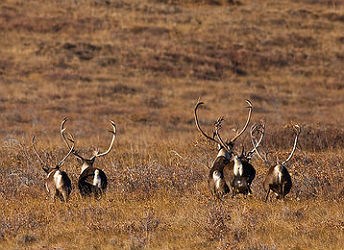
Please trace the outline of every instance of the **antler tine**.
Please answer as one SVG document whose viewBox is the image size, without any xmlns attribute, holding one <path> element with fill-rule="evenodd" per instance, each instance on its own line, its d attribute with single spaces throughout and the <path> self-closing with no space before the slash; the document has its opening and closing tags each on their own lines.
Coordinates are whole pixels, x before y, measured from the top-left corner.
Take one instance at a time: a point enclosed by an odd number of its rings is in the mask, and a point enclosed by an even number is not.
<svg viewBox="0 0 344 250">
<path fill-rule="evenodd" d="M 197 113 L 198 108 L 205 103 L 201 102 L 199 101 L 201 100 L 198 100 L 196 105 L 194 109 L 194 113 L 195 123 L 197 128 L 201 133 L 204 136 L 208 139 L 216 143 L 221 144 L 220 142 L 216 140 L 212 137 L 206 134 L 201 128 L 199 124 Z"/>
<path fill-rule="evenodd" d="M 111 119 L 110 122 L 112 126 L 113 130 L 109 132 L 113 134 L 112 137 L 112 139 L 109 147 L 107 151 L 103 152 L 104 153 L 95 152 L 94 157 L 99 157 L 104 156 L 110 152 L 113 146 L 115 140 L 116 132 L 116 126 L 115 124 Z"/>
<path fill-rule="evenodd" d="M 253 134 L 256 130 L 257 131 L 260 133 L 260 137 L 257 142 L 256 140 L 255 142 L 255 149 L 254 147 L 250 150 L 248 154 L 253 154 L 253 153 L 255 150 L 256 147 L 257 149 L 260 145 L 265 134 L 265 124 L 255 124 L 253 125 L 252 126 L 250 132 L 251 138 L 254 138 Z"/>
<path fill-rule="evenodd" d="M 252 145 L 253 145 L 253 149 L 257 154 L 260 159 L 261 159 L 268 167 L 269 163 L 267 159 L 267 153 L 262 156 L 260 152 L 259 154 L 258 147 L 259 146 L 257 142 L 258 141 L 255 141 L 253 134 L 254 130 L 260 125 L 254 124 L 252 127 L 250 132 Z M 259 139 L 259 144 L 260 144 L 261 139 L 260 141 Z M 262 139 L 262 138 L 263 137 L 259 138 Z M 265 129 L 264 130 L 265 132 Z"/>
<path fill-rule="evenodd" d="M 71 154 L 72 153 L 77 157 L 83 160 L 85 159 L 77 153 L 79 152 L 75 150 L 75 140 L 73 135 L 69 133 L 68 134 L 69 137 L 68 140 L 72 142 L 73 144 L 73 151 L 69 145 L 64 133 L 65 133 L 66 128 L 64 128 L 64 125 L 68 119 L 68 117 L 65 117 L 61 123 L 60 130 L 61 135 L 62 139 L 66 145 L 69 150 L 71 150 Z"/>
<path fill-rule="evenodd" d="M 69 135 L 68 140 L 70 141 L 74 144 L 75 144 L 75 140 L 73 135 L 70 133 L 68 133 L 68 137 Z"/>
<path fill-rule="evenodd" d="M 301 126 L 297 124 L 293 125 L 293 128 L 296 134 L 299 135 L 301 132 Z"/>
<path fill-rule="evenodd" d="M 224 121 L 224 117 L 222 116 L 220 116 L 216 121 L 214 124 L 215 128 L 219 127 L 220 130 L 222 127 L 222 122 Z"/>
<path fill-rule="evenodd" d="M 301 132 L 301 127 L 297 124 L 296 123 L 293 127 L 294 131 L 295 129 L 296 136 L 295 134 L 294 144 L 292 150 L 287 159 L 283 162 L 282 161 L 282 165 L 285 165 L 292 157 L 296 149 L 299 136 Z"/>
<path fill-rule="evenodd" d="M 216 143 L 218 143 L 229 152 L 231 151 L 231 150 L 227 144 L 223 141 L 219 133 L 219 131 L 222 127 L 222 123 L 224 120 L 224 118 L 222 116 L 218 118 L 214 125 L 215 126 L 215 130 L 214 133 L 217 138 L 219 142 Z"/>
<path fill-rule="evenodd" d="M 62 138 L 68 149 L 70 149 L 71 148 L 68 143 L 67 139 L 65 137 L 64 133 L 66 129 L 65 127 L 64 129 L 64 125 L 68 119 L 68 117 L 66 117 L 62 120 L 60 128 L 60 133 Z"/>
<path fill-rule="evenodd" d="M 246 102 L 249 106 L 247 107 L 249 110 L 248 117 L 246 122 L 242 130 L 234 136 L 231 140 L 232 144 L 241 134 L 243 134 L 247 127 L 248 127 L 251 117 L 253 106 L 250 100 L 245 100 Z"/>
<path fill-rule="evenodd" d="M 69 151 L 65 157 L 56 165 L 59 167 L 61 167 L 64 162 L 73 151 L 74 153 L 74 150 L 75 142 L 73 137 L 70 133 L 69 135 L 69 138 L 68 139 L 72 142 L 72 146 L 71 146 Z"/>
<path fill-rule="evenodd" d="M 47 165 L 42 159 L 39 155 L 35 146 L 35 136 L 33 136 L 32 141 L 33 148 L 36 155 L 39 160 L 43 166 L 46 166 Z"/>
</svg>

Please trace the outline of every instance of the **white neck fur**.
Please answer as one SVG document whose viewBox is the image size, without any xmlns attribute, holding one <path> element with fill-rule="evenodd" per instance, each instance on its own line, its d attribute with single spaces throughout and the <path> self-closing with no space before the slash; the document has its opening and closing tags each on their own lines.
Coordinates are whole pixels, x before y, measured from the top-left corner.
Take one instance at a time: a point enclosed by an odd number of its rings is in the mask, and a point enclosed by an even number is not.
<svg viewBox="0 0 344 250">
<path fill-rule="evenodd" d="M 236 154 L 234 157 L 234 167 L 233 172 L 234 170 L 234 175 L 238 176 L 242 176 L 243 172 L 243 167 L 242 163 Z"/>
</svg>

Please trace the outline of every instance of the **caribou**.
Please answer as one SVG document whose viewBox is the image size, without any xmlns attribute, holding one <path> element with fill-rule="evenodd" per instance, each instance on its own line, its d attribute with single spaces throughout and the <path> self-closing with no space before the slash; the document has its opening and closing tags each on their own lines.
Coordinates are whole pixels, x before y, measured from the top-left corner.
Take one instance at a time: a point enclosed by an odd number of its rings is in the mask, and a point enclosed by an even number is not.
<svg viewBox="0 0 344 250">
<path fill-rule="evenodd" d="M 95 150 L 91 158 L 87 158 L 80 155 L 77 150 L 72 150 L 73 154 L 79 162 L 81 166 L 81 172 L 78 181 L 78 186 L 80 193 L 82 197 L 88 197 L 93 196 L 97 199 L 99 199 L 105 194 L 107 187 L 107 177 L 104 171 L 99 168 L 94 167 L 94 163 L 96 158 L 104 156 L 108 154 L 111 150 L 114 144 L 116 133 L 116 127 L 115 122 L 111 121 L 112 131 L 108 131 L 112 134 L 112 138 L 109 146 L 107 150 L 101 153 L 97 150 Z M 69 149 L 71 148 L 65 136 L 65 132 L 66 128 L 64 126 L 68 118 L 64 118 L 61 124 L 60 130 L 61 136 L 64 142 Z"/>
<path fill-rule="evenodd" d="M 264 125 L 256 132 L 259 132 L 260 137 L 253 148 L 250 151 L 246 152 L 244 147 L 242 147 L 241 155 L 234 155 L 233 159 L 224 169 L 224 174 L 230 185 L 232 190 L 232 197 L 240 193 L 246 196 L 249 194 L 251 195 L 252 193 L 251 185 L 256 175 L 256 171 L 254 167 L 250 162 L 255 152 L 255 148 L 259 146 L 264 136 Z M 253 125 L 250 130 L 255 129 L 255 125 Z"/>
<path fill-rule="evenodd" d="M 69 198 L 72 188 L 71 181 L 66 172 L 61 170 L 60 168 L 68 157 L 74 150 L 74 141 L 70 148 L 68 153 L 64 156 L 62 160 L 57 163 L 56 166 L 50 166 L 45 162 L 41 158 L 35 146 L 35 135 L 32 139 L 32 143 L 34 151 L 38 159 L 42 165 L 42 169 L 46 172 L 47 176 L 45 180 L 45 185 L 47 193 L 48 193 L 53 201 L 57 197 L 62 201 L 67 202 Z"/>
<path fill-rule="evenodd" d="M 253 156 L 255 151 L 253 147 L 249 152 L 245 152 L 244 147 L 243 148 L 241 154 L 233 153 L 232 159 L 229 163 L 225 165 L 223 171 L 224 179 L 230 188 L 232 196 L 233 198 L 237 194 L 242 193 L 245 197 L 249 194 L 252 194 L 251 185 L 254 179 L 256 174 L 256 170 L 250 162 L 250 161 Z M 256 144 L 257 148 L 261 142 L 264 135 L 264 131 L 262 129 L 260 132 L 260 137 Z M 215 134 L 220 142 L 224 143 L 218 131 L 220 130 L 215 130 Z"/>
<path fill-rule="evenodd" d="M 222 198 L 226 194 L 230 192 L 230 187 L 232 187 L 232 179 L 228 179 L 233 175 L 227 173 L 227 169 L 231 162 L 232 157 L 234 153 L 233 149 L 235 141 L 242 135 L 248 126 L 250 121 L 253 107 L 251 102 L 247 99 L 246 102 L 249 106 L 248 107 L 249 111 L 247 119 L 245 124 L 243 127 L 232 139 L 224 141 L 219 135 L 219 131 L 222 127 L 223 117 L 218 118 L 214 125 L 215 125 L 215 130 L 212 136 L 207 135 L 200 126 L 198 117 L 197 112 L 200 106 L 205 103 L 198 101 L 194 109 L 194 113 L 195 123 L 198 130 L 204 137 L 218 145 L 218 152 L 216 157 L 212 164 L 208 177 L 208 186 L 212 194 L 218 198 Z"/>
<path fill-rule="evenodd" d="M 291 177 L 286 166 L 286 165 L 291 159 L 295 152 L 297 145 L 299 136 L 301 132 L 301 127 L 297 124 L 292 126 L 295 133 L 295 137 L 293 146 L 291 151 L 289 155 L 286 160 L 280 163 L 277 159 L 277 163 L 271 163 L 267 157 L 268 153 L 259 152 L 258 148 L 256 146 L 255 137 L 254 139 L 253 131 L 251 131 L 251 140 L 256 152 L 259 157 L 269 169 L 263 182 L 263 187 L 266 193 L 265 198 L 265 202 L 267 201 L 271 190 L 273 191 L 278 199 L 283 199 L 290 191 L 292 186 L 292 182 Z"/>
</svg>

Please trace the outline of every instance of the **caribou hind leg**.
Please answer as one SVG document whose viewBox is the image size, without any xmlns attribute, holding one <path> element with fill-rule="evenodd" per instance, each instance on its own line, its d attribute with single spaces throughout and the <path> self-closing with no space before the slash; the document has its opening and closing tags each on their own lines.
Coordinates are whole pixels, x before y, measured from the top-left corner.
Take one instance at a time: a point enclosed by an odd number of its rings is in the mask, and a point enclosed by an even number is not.
<svg viewBox="0 0 344 250">
<path fill-rule="evenodd" d="M 265 201 L 266 203 L 270 192 L 270 187 L 269 187 L 266 194 L 265 199 Z"/>
</svg>

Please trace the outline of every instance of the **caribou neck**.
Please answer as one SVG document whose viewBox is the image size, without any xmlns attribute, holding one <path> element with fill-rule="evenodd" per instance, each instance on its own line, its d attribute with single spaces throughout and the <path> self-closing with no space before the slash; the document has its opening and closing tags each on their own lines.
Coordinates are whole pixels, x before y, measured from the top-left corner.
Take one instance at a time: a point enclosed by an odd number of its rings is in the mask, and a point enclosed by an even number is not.
<svg viewBox="0 0 344 250">
<path fill-rule="evenodd" d="M 225 148 L 221 148 L 218 152 L 217 157 L 222 157 L 220 156 L 227 158 L 225 159 L 230 160 L 231 156 L 231 155 Z"/>
<path fill-rule="evenodd" d="M 81 174 L 88 168 L 92 167 L 93 164 L 91 164 L 86 161 L 84 161 L 81 167 Z"/>
</svg>

